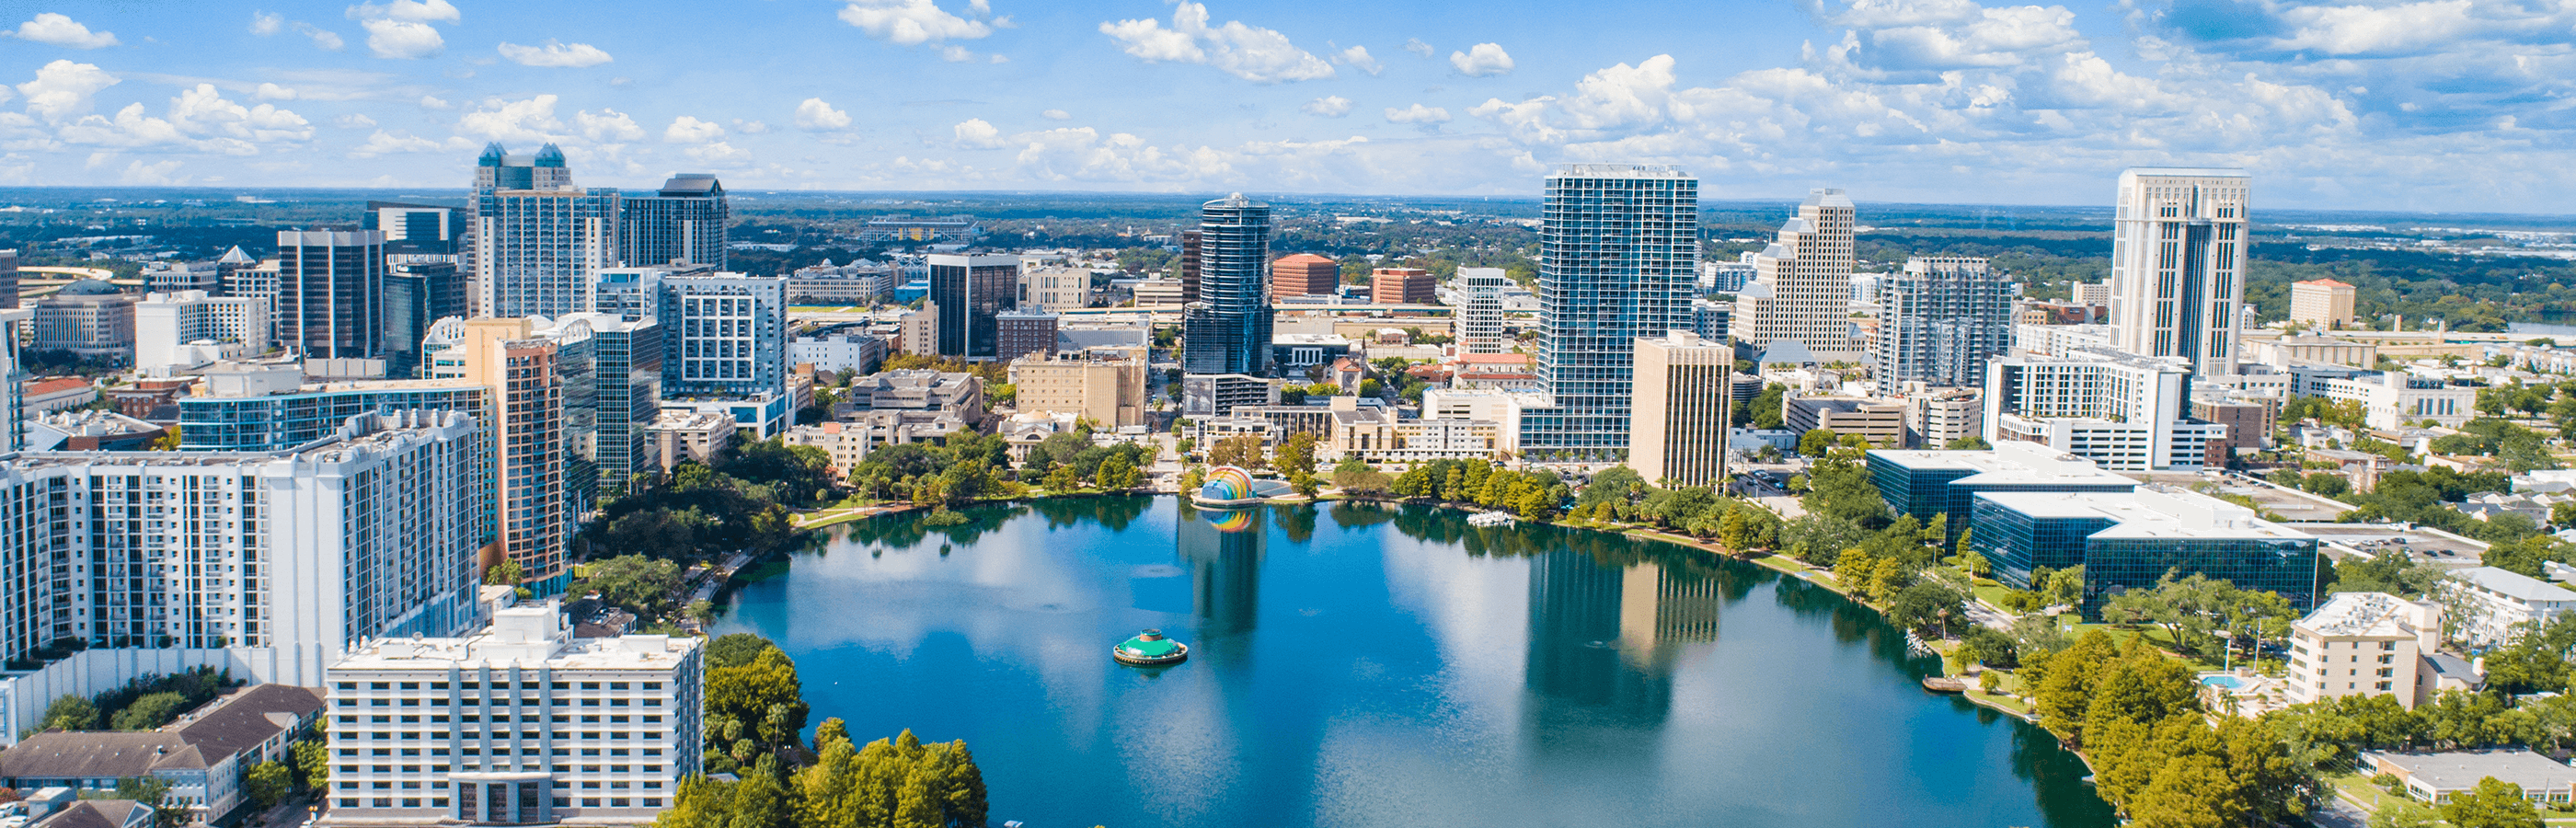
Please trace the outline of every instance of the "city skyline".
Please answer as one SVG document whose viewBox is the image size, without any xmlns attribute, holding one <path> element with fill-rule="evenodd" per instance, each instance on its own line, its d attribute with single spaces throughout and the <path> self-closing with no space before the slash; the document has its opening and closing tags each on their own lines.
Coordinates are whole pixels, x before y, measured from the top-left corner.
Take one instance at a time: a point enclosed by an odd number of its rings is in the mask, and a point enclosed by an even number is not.
<svg viewBox="0 0 2576 828">
<path fill-rule="evenodd" d="M 1848 3 L 1741 7 L 1703 25 L 1565 30 L 1545 14 L 1445 15 L 1434 9 L 1233 2 L 1030 8 L 1007 1 L 882 0 L 745 6 L 715 17 L 398 0 L 386 3 L 124 8 L 73 3 L 2 21 L 0 184 L 451 187 L 482 143 L 559 141 L 590 181 L 642 187 L 674 172 L 710 172 L 743 189 L 1160 191 L 1522 195 L 1555 163 L 1666 163 L 1698 171 L 1712 199 L 1767 197 L 1830 185 L 1896 201 L 2098 205 L 2103 171 L 2132 166 L 2240 166 L 2268 181 L 2266 203 L 2285 208 L 2576 210 L 2557 182 L 2563 120 L 2547 104 L 2568 85 L 2548 70 L 2570 54 L 2566 22 L 2514 9 L 2431 8 L 2397 26 L 2400 10 L 2279 3 L 2223 9 L 2145 4 L 2117 13 L 2057 6 Z M 2476 176 L 2460 158 L 2538 173 Z"/>
</svg>

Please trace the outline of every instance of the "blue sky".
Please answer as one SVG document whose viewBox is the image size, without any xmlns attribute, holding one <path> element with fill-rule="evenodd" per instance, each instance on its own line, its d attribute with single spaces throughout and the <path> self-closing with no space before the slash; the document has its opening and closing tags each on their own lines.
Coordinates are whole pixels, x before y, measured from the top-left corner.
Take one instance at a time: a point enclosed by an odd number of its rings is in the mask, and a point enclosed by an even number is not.
<svg viewBox="0 0 2576 828">
<path fill-rule="evenodd" d="M 741 188 L 1216 191 L 1532 195 L 1549 166 L 1571 161 L 1674 163 L 1699 175 L 1709 198 L 1789 198 L 1816 186 L 1842 186 L 1864 201 L 2105 204 L 2124 165 L 2245 166 L 2257 176 L 2258 204 L 2308 208 L 2576 212 L 2569 138 L 2576 66 L 2576 8 L 2493 0 L 2132 0 L 2072 6 L 1982 5 L 1974 0 L 1820 0 L 1816 3 L 1530 2 L 1026 2 L 1022 0 L 728 0 L 598 3 L 391 0 L 365 3 L 10 3 L 0 48 L 0 184 L 187 184 L 221 186 L 461 186 L 482 143 L 563 145 L 583 185 L 645 187 L 674 171 L 710 171 Z"/>
</svg>

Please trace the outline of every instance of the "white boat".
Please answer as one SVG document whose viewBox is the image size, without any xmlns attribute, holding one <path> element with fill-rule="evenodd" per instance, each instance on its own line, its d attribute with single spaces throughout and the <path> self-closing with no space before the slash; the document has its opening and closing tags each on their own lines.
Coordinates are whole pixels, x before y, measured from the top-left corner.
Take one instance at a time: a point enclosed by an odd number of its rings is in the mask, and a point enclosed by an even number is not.
<svg viewBox="0 0 2576 828">
<path fill-rule="evenodd" d="M 1466 520 L 1470 525 L 1479 527 L 1510 526 L 1516 524 L 1516 520 L 1510 513 L 1498 511 L 1492 511 L 1472 515 Z"/>
</svg>

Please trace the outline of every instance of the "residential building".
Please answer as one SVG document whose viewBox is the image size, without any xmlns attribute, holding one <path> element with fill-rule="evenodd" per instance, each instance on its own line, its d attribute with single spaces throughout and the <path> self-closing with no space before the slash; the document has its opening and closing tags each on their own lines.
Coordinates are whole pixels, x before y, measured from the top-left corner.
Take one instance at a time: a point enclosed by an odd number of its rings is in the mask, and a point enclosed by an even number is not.
<svg viewBox="0 0 2576 828">
<path fill-rule="evenodd" d="M 1702 338 L 1721 343 L 1730 341 L 1734 303 L 1705 299 L 1694 299 L 1691 306 L 1692 318 L 1692 330 Z"/>
<path fill-rule="evenodd" d="M 1543 457 L 1609 457 L 1628 446 L 1634 340 L 1689 327 L 1689 297 L 1698 272 L 1698 179 L 1670 166 L 1569 163 L 1546 177 L 1541 222 L 1541 265 L 1539 273 L 1540 375 L 1551 404 L 1522 411 L 1518 446 Z"/>
<path fill-rule="evenodd" d="M 711 174 L 674 174 L 652 196 L 634 195 L 621 198 L 618 228 L 620 235 L 619 261 L 632 265 L 703 264 L 722 270 L 727 264 L 727 228 L 730 216 L 728 199 L 720 182 Z"/>
<path fill-rule="evenodd" d="M 1215 417 L 1230 416 L 1236 407 L 1276 405 L 1280 402 L 1280 381 L 1238 374 L 1186 374 L 1182 379 L 1182 414 L 1192 417 Z"/>
<path fill-rule="evenodd" d="M 717 272 L 667 276 L 661 279 L 663 337 L 666 344 L 663 380 L 668 396 L 710 395 L 747 397 L 763 393 L 782 393 L 785 387 L 787 326 L 786 279 Z"/>
<path fill-rule="evenodd" d="M 794 304 L 866 306 L 884 301 L 894 288 L 895 274 L 890 266 L 861 261 L 836 267 L 827 259 L 821 264 L 800 268 L 789 275 L 787 290 L 789 300 Z"/>
<path fill-rule="evenodd" d="M 384 311 L 384 355 L 388 362 L 388 376 L 397 378 L 417 376 L 421 362 L 421 346 L 431 327 L 441 319 L 464 318 L 470 313 L 470 290 L 459 267 L 452 261 L 394 263 L 388 266 L 385 282 Z"/>
<path fill-rule="evenodd" d="M 1853 231 L 1856 213 L 1853 203 L 1842 189 L 1814 189 L 1800 206 L 1797 215 L 1785 221 L 1775 240 L 1755 259 L 1757 291 L 1750 286 L 1741 294 L 1738 325 L 1745 339 L 1759 346 L 1779 340 L 1799 341 L 1819 361 L 1854 359 L 1861 353 L 1848 337 L 1854 252 Z"/>
<path fill-rule="evenodd" d="M 1874 447 L 1897 448 L 1906 445 L 1906 423 L 1909 407 L 1905 402 L 1851 397 L 1792 397 L 1786 400 L 1783 412 L 1785 429 L 1799 434 L 1818 429 L 1830 430 L 1837 435 L 1859 434 Z"/>
<path fill-rule="evenodd" d="M 2214 462 L 2220 462 L 2239 453 L 2252 453 L 2270 448 L 2280 404 L 2279 398 L 2245 397 L 2198 397 L 2191 401 L 2193 418 L 2222 426 L 2225 430 L 2225 437 L 2212 441 Z"/>
<path fill-rule="evenodd" d="M 385 342 L 383 302 L 386 290 L 385 240 L 382 231 L 279 231 L 278 238 L 280 269 L 274 303 L 279 344 L 305 357 L 329 359 L 371 359 L 381 357 Z"/>
<path fill-rule="evenodd" d="M 1984 406 L 1979 388 L 1936 388 L 1911 386 L 1905 395 L 1908 445 L 1925 449 L 1942 449 L 1957 440 L 1972 437 L 1983 439 L 1985 432 L 1983 425 Z"/>
<path fill-rule="evenodd" d="M 830 334 L 816 337 L 799 337 L 787 345 L 787 361 L 793 364 L 809 364 L 821 371 L 864 374 L 878 371 L 888 354 L 888 343 L 883 337 L 866 334 Z"/>
<path fill-rule="evenodd" d="M 1176 278 L 1169 280 L 1150 279 L 1146 281 L 1169 281 L 1174 283 L 1174 301 L 1164 302 L 1159 301 L 1151 304 L 1184 304 L 1199 301 L 1199 287 L 1202 268 L 1202 243 L 1204 235 L 1201 230 L 1185 230 L 1178 234 L 1178 260 L 1176 264 Z M 1144 291 L 1140 284 L 1134 300 L 1139 307 L 1148 305 Z"/>
<path fill-rule="evenodd" d="M 495 496 L 499 498 L 496 549 L 486 553 L 486 567 L 507 560 L 520 564 L 523 584 L 541 595 L 559 594 L 570 582 L 569 547 L 578 520 L 594 506 L 588 499 L 596 470 L 579 451 L 592 434 L 576 432 L 588 424 L 567 416 L 567 399 L 577 400 L 588 379 L 579 359 L 566 356 L 559 342 L 540 336 L 528 318 L 479 318 L 462 322 L 454 347 L 460 355 L 460 379 L 489 390 L 488 404 L 481 415 L 501 437 L 497 449 Z"/>
<path fill-rule="evenodd" d="M 556 316 L 589 308 L 589 290 L 599 270 L 618 265 L 623 197 L 616 189 L 582 189 L 573 183 L 560 148 L 548 143 L 532 157 L 509 156 L 495 143 L 479 157 L 472 207 L 469 249 L 479 313 L 493 317 Z"/>
<path fill-rule="evenodd" d="M 2478 416 L 2475 406 L 2477 386 L 2451 384 L 2441 379 L 2416 375 L 2405 370 L 2362 374 L 2346 378 L 2322 378 L 2305 384 L 2304 392 L 2339 402 L 2360 402 L 2365 413 L 2365 425 L 2371 428 L 2390 429 L 2414 425 L 2429 420 L 2441 426 L 2455 428 Z"/>
<path fill-rule="evenodd" d="M 2035 355 L 2057 357 L 2081 349 L 2116 351 L 2116 333 L 2109 325 L 2045 325 L 2021 324 L 2016 326 L 2013 349 Z"/>
<path fill-rule="evenodd" d="M 1271 301 L 1275 302 L 1287 297 L 1334 294 L 1340 283 L 1340 264 L 1332 259 L 1308 253 L 1299 253 L 1279 258 L 1271 263 Z"/>
<path fill-rule="evenodd" d="M 1105 427 L 1114 428 L 1145 424 L 1148 364 L 1141 358 L 1115 359 L 1091 359 L 1031 354 L 1011 361 L 1009 378 L 1017 392 L 1016 410 L 1023 413 L 1072 413 Z"/>
<path fill-rule="evenodd" d="M 1019 277 L 1019 291 L 1015 305 L 1024 310 L 1063 311 L 1089 307 L 1095 297 L 1091 288 L 1092 276 L 1089 270 L 1056 266 L 1043 267 L 1024 267 Z"/>
<path fill-rule="evenodd" d="M 2014 336 L 2013 305 L 2020 288 L 2008 275 L 1991 269 L 1981 257 L 1910 257 L 1902 272 L 1884 279 L 1879 332 L 1874 351 L 1877 378 L 1884 386 L 1913 381 L 1940 387 L 1977 386 L 1983 384 L 1987 360 L 2010 350 Z"/>
<path fill-rule="evenodd" d="M 999 358 L 996 314 L 1014 307 L 1019 288 L 1021 261 L 1016 255 L 933 254 L 929 258 L 931 302 L 938 305 L 938 354 L 975 360 Z"/>
<path fill-rule="evenodd" d="M 19 308 L 21 304 L 21 297 L 19 283 L 19 251 L 15 249 L 0 250 L 0 313 Z"/>
<path fill-rule="evenodd" d="M 491 432 L 473 417 L 453 412 L 410 411 L 354 417 L 330 438 L 283 452 L 26 452 L 0 461 L 0 658 L 16 661 L 63 640 L 80 639 L 91 649 L 236 648 L 256 680 L 311 685 L 333 658 L 365 637 L 450 633 L 475 617 L 476 551 L 491 540 Z"/>
<path fill-rule="evenodd" d="M 936 302 L 928 302 L 923 307 L 904 312 L 897 318 L 901 352 L 909 354 L 931 356 L 938 356 L 938 322 L 939 310 Z"/>
<path fill-rule="evenodd" d="M 657 635 L 577 638 L 556 600 L 494 609 L 489 627 L 461 637 L 375 638 L 337 661 L 329 670 L 329 748 L 337 762 L 324 797 L 331 821 L 346 824 L 423 824 L 636 823 L 650 820 L 671 803 L 680 781 L 700 772 L 705 697 L 703 648 L 698 639 Z M 362 714 L 379 707 L 427 711 L 420 721 Z M 582 720 L 576 729 L 568 711 L 578 708 Z M 477 723 L 519 721 L 521 728 Z"/>
<path fill-rule="evenodd" d="M 66 350 L 82 356 L 130 358 L 134 355 L 136 295 L 125 293 L 104 280 L 86 279 L 74 282 L 33 303 L 32 348 L 43 350 Z"/>
<path fill-rule="evenodd" d="M 2542 807 L 2562 807 L 2576 799 L 2576 768 L 2528 749 L 2500 748 L 2432 753 L 2360 752 L 2361 773 L 2373 777 L 2393 775 L 2410 798 L 2437 805 L 2450 803 L 2455 796 L 2469 792 L 2490 778 L 2517 787 L 2525 798 Z"/>
<path fill-rule="evenodd" d="M 2448 605 L 2465 614 L 2452 638 L 2477 651 L 2507 643 L 2516 631 L 2516 625 L 2529 625 L 2529 630 L 2548 625 L 2576 606 L 2576 591 L 2490 565 L 2450 572 L 2443 589 L 2456 600 Z"/>
<path fill-rule="evenodd" d="M 2113 295 L 2113 285 L 2106 283 L 2075 282 L 2070 285 L 2071 302 L 2082 305 L 2106 307 L 2111 304 Z"/>
<path fill-rule="evenodd" d="M 718 413 L 731 418 L 736 429 L 749 431 L 752 440 L 765 441 L 782 433 L 792 422 L 795 413 L 801 409 L 793 395 L 786 393 L 763 392 L 752 396 L 688 397 L 665 397 L 662 410 L 665 415 L 675 411 L 688 412 Z"/>
<path fill-rule="evenodd" d="M 0 454 L 19 450 L 24 443 L 23 419 L 29 411 L 26 401 L 26 373 L 23 360 L 23 347 L 33 314 L 32 310 L 18 308 L 12 305 L 0 305 Z M 5 258 L 14 269 L 14 255 Z"/>
<path fill-rule="evenodd" d="M 1060 318 L 1057 314 L 1041 309 L 1012 309 L 995 314 L 996 342 L 995 354 L 997 359 L 1014 360 L 1032 354 L 1050 354 L 1055 348 Z"/>
<path fill-rule="evenodd" d="M 1989 442 L 2012 440 L 2038 442 L 2094 461 L 2107 468 L 2130 471 L 2201 468 L 2208 461 L 2208 443 L 2225 438 L 2225 427 L 2186 419 L 2190 363 L 2178 357 L 2151 358 L 2113 351 L 2079 348 L 2057 357 L 2011 355 L 1990 361 L 1985 398 Z"/>
<path fill-rule="evenodd" d="M 1894 511 L 1928 525 L 1939 516 L 1952 536 L 1969 527 L 1976 494 L 1988 492 L 2131 492 L 2139 485 L 2135 480 L 2105 471 L 2090 461 L 2034 443 L 2006 441 L 1986 450 L 1971 451 L 1878 449 L 1867 452 L 1865 463 L 1873 484 Z"/>
<path fill-rule="evenodd" d="M 1187 374 L 1268 374 L 1273 315 L 1268 299 L 1270 206 L 1238 194 L 1204 203 L 1199 228 L 1197 297 L 1184 307 L 1182 363 Z"/>
<path fill-rule="evenodd" d="M 1511 284 L 1506 272 L 1499 268 L 1462 268 L 1458 272 L 1460 305 L 1456 310 L 1458 324 L 1457 343 L 1461 354 L 1499 354 L 1508 350 L 1503 328 L 1502 294 Z M 1724 341 L 1722 333 L 1717 341 Z"/>
<path fill-rule="evenodd" d="M 872 242 L 970 242 L 984 234 L 980 223 L 971 216 L 958 215 L 942 217 L 886 216 L 867 220 L 860 233 L 860 240 Z"/>
<path fill-rule="evenodd" d="M 1373 268 L 1371 276 L 1371 294 L 1373 303 L 1386 305 L 1407 304 L 1430 304 L 1436 299 L 1436 279 L 1424 268 Z"/>
<path fill-rule="evenodd" d="M 2250 240 L 2244 237 L 2250 200 L 2250 176 L 2238 169 L 2133 168 L 2120 175 L 2113 244 L 2111 306 L 2119 350 L 2144 357 L 2180 357 L 2188 374 L 2227 375 L 2236 373 L 2245 266 Z"/>
<path fill-rule="evenodd" d="M 2417 673 L 2425 656 L 2434 654 L 2440 642 L 2443 609 L 2436 603 L 2410 601 L 2378 591 L 2337 593 L 2292 625 L 2285 692 L 2291 703 L 2308 703 L 2349 696 L 2390 696 L 2409 710 L 2428 700 L 2417 697 Z"/>
<path fill-rule="evenodd" d="M 1237 409 L 1238 416 L 1256 411 L 1268 422 L 1267 436 L 1274 441 L 1295 433 L 1319 433 L 1318 458 L 1327 461 L 1353 456 L 1372 463 L 1413 463 L 1439 459 L 1494 459 L 1504 448 L 1506 437 L 1499 423 L 1491 421 L 1441 418 L 1411 420 L 1400 418 L 1395 409 L 1353 396 L 1335 396 L 1325 406 L 1288 406 Z"/>
<path fill-rule="evenodd" d="M 1749 258 L 1759 253 L 1747 253 L 1743 259 L 1736 261 L 1705 261 L 1700 264 L 1700 288 L 1707 292 L 1730 294 L 1739 291 L 1757 275 L 1757 268 Z"/>
<path fill-rule="evenodd" d="M 855 469 L 865 458 L 872 446 L 870 430 L 862 423 L 847 423 L 835 420 L 809 425 L 800 425 L 789 428 L 781 437 L 786 445 L 814 447 L 822 450 L 829 456 L 831 466 L 837 476 L 844 481 L 855 479 Z"/>
<path fill-rule="evenodd" d="M 2290 289 L 2290 307 L 2288 319 L 2293 322 L 2307 322 L 2330 329 L 2350 327 L 2356 324 L 2355 309 L 2356 287 L 2329 277 L 2291 283 Z"/>
<path fill-rule="evenodd" d="M 185 810 L 197 824 L 211 824 L 251 802 L 246 783 L 248 770 L 266 761 L 293 762 L 287 748 L 295 737 L 309 734 L 324 705 L 320 690 L 267 682 L 215 698 L 172 724 L 150 731 L 48 731 L 31 735 L 0 755 L 0 784 L 23 789 L 61 788 L 88 794 L 111 795 L 125 779 L 150 778 L 168 785 L 163 804 Z"/>
<path fill-rule="evenodd" d="M 2295 610 L 2313 607 L 2320 592 L 2317 538 L 2258 518 L 2254 510 L 2205 495 L 2162 486 L 2145 485 L 2126 493 L 1988 492 L 1973 494 L 1969 523 L 1975 548 L 1990 562 L 1997 580 L 2019 589 L 2033 588 L 2038 571 L 2083 567 L 2085 590 L 2080 608 L 2087 619 L 2097 619 L 2109 598 L 2129 590 L 2152 589 L 2167 574 L 2208 576 L 2246 590 L 2278 592 Z"/>
<path fill-rule="evenodd" d="M 197 289 L 168 293 L 150 293 L 133 306 L 134 324 L 135 369 L 202 366 L 214 358 L 233 358 L 266 353 L 273 324 L 264 299 L 253 297 L 217 297 Z"/>
<path fill-rule="evenodd" d="M 1730 378 L 1734 361 L 1733 349 L 1722 341 L 1705 340 L 1690 332 L 1676 330 L 1663 337 L 1636 340 L 1633 370 L 1639 384 L 1632 410 L 1626 464 L 1648 482 L 1667 487 L 1720 485 L 1725 479 L 1726 437 L 1731 424 Z"/>
<path fill-rule="evenodd" d="M 725 413 L 711 412 L 664 410 L 646 430 L 647 453 L 666 474 L 685 460 L 706 464 L 730 445 L 737 428 L 735 420 Z"/>
</svg>

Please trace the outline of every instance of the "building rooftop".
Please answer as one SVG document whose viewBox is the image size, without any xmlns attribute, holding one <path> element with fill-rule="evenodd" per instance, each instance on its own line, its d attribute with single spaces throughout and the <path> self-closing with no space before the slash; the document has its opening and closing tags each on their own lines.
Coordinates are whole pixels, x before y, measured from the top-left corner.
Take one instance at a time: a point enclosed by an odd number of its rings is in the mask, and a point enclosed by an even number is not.
<svg viewBox="0 0 2576 828">
<path fill-rule="evenodd" d="M 1338 264 L 1332 259 L 1309 253 L 1296 253 L 1276 259 L 1274 264 Z"/>
<path fill-rule="evenodd" d="M 429 670 L 528 667 L 541 663 L 553 669 L 670 669 L 678 666 L 700 645 L 696 639 L 661 635 L 631 635 L 609 638 L 576 638 L 558 600 L 552 600 L 494 610 L 492 623 L 481 632 L 460 638 L 372 638 L 334 664 L 333 670 Z"/>
<path fill-rule="evenodd" d="M 2353 285 L 2329 278 L 2322 278 L 2298 282 L 2294 284 L 2309 285 L 2333 288 L 2353 288 Z"/>
<path fill-rule="evenodd" d="M 2437 791 L 2470 789 L 2487 777 L 2519 785 L 2526 791 L 2561 790 L 2576 784 L 2576 769 L 2527 750 L 2512 749 L 2435 753 L 2368 753 L 2380 761 L 2403 768 L 2416 780 Z"/>
<path fill-rule="evenodd" d="M 2095 539 L 2135 538 L 2140 539 L 2249 539 L 2315 541 L 2312 536 L 2260 519 L 2253 510 L 2201 494 L 2149 484 L 2128 492 L 1982 492 L 1975 495 L 2027 515 L 2059 518 L 2098 517 L 2114 521 L 2115 525 L 2089 536 Z"/>
<path fill-rule="evenodd" d="M 1911 470 L 1968 470 L 1975 473 L 1956 482 L 1970 485 L 2023 485 L 2060 484 L 2134 486 L 2137 481 L 2101 469 L 2092 462 L 2038 443 L 2007 440 L 1988 450 L 1974 451 L 1872 449 L 1868 455 Z"/>
<path fill-rule="evenodd" d="M 2482 566 L 2451 572 L 2452 577 L 2489 592 L 2519 601 L 2546 601 L 2561 602 L 2576 601 L 2576 593 L 2548 582 L 2491 566 Z"/>
<path fill-rule="evenodd" d="M 2327 637 L 2417 638 L 2422 632 L 2416 625 L 2416 618 L 2422 606 L 2387 593 L 2369 592 L 2334 593 L 2326 602 L 2295 623 L 2296 627 Z"/>
</svg>

